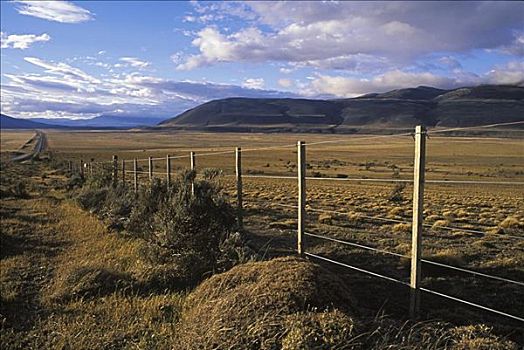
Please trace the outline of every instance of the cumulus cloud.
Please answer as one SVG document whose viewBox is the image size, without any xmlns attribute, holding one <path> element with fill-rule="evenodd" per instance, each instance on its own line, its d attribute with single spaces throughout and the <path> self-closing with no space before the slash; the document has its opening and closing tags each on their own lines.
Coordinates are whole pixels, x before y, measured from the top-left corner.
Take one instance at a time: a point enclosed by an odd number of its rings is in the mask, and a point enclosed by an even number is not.
<svg viewBox="0 0 524 350">
<path fill-rule="evenodd" d="M 393 67 L 411 65 L 416 59 L 435 52 L 451 52 L 466 53 L 476 49 L 504 49 L 516 52 L 521 46 L 520 33 L 524 19 L 524 3 L 490 2 L 304 2 L 299 5 L 295 2 L 249 2 L 240 4 L 227 4 L 229 8 L 239 7 L 242 11 L 222 11 L 232 16 L 254 19 L 249 26 L 227 34 L 211 24 L 197 32 L 192 43 L 200 52 L 187 58 L 176 68 L 186 70 L 222 62 L 237 61 L 241 62 L 282 61 L 326 69 L 338 69 L 359 72 L 366 70 L 384 71 Z M 204 10 L 204 5 L 199 5 L 199 12 L 212 13 L 224 10 L 215 3 Z"/>
<path fill-rule="evenodd" d="M 46 32 L 40 35 L 30 34 L 14 34 L 8 35 L 4 32 L 0 32 L 0 45 L 2 49 L 8 48 L 21 49 L 23 50 L 29 48 L 33 43 L 38 42 L 48 42 L 51 38 Z"/>
<path fill-rule="evenodd" d="M 385 92 L 396 89 L 414 87 L 422 85 L 446 89 L 456 88 L 466 86 L 473 86 L 481 84 L 493 84 L 524 85 L 524 63 L 520 62 L 511 62 L 505 65 L 495 67 L 491 70 L 481 75 L 474 74 L 462 71 L 456 71 L 454 75 L 450 77 L 435 74 L 427 72 L 407 72 L 399 70 L 390 71 L 373 77 L 369 79 L 318 74 L 309 83 L 302 85 L 302 94 L 314 96 L 325 94 L 341 97 L 353 97 L 372 92 Z"/>
<path fill-rule="evenodd" d="M 21 14 L 31 16 L 51 21 L 54 21 L 64 23 L 78 23 L 88 21 L 93 19 L 93 14 L 88 10 L 74 4 L 68 1 L 24 1 L 20 0 L 15 2 L 19 5 L 15 9 Z"/>
</svg>

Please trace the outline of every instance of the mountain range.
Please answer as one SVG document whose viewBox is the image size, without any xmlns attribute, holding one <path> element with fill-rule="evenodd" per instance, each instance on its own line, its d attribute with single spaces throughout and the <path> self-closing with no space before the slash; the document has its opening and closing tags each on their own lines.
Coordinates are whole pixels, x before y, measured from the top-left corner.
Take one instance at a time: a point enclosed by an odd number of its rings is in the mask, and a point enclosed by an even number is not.
<svg viewBox="0 0 524 350">
<path fill-rule="evenodd" d="M 524 87 L 505 85 L 483 85 L 474 87 L 469 87 L 447 90 L 424 86 L 395 90 L 383 93 L 373 93 L 353 98 L 337 99 L 267 98 L 230 98 L 213 100 L 202 104 L 171 118 L 110 115 L 104 115 L 90 119 L 81 120 L 36 118 L 32 119 L 19 119 L 1 115 L 0 124 L 1 128 L 131 128 L 142 127 L 181 130 L 235 131 L 338 132 L 353 132 L 364 129 L 406 129 L 420 124 L 432 127 L 476 126 L 488 124 L 512 122 L 524 120 Z"/>
<path fill-rule="evenodd" d="M 512 122 L 524 120 L 524 87 L 497 85 L 483 85 L 481 86 L 446 90 L 423 86 L 412 88 L 395 90 L 384 93 L 374 93 L 354 98 L 323 100 L 299 99 L 270 99 L 232 98 L 210 101 L 187 111 L 175 117 L 160 123 L 160 127 L 182 129 L 235 130 L 246 130 L 342 132 L 358 129 L 409 128 L 420 124 L 432 127 L 476 126 L 486 124 Z"/>
</svg>

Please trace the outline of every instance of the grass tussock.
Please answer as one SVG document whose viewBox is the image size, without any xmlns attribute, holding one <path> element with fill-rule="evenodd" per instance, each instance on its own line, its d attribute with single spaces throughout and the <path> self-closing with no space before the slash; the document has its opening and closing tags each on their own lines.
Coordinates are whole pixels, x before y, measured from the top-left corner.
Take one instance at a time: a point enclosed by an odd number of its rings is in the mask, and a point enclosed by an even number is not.
<svg viewBox="0 0 524 350">
<path fill-rule="evenodd" d="M 280 258 L 265 262 L 242 264 L 225 273 L 214 276 L 202 283 L 188 298 L 180 324 L 179 334 L 181 344 L 186 344 L 187 349 L 213 348 L 213 344 L 220 344 L 220 348 L 256 349 L 273 349 L 282 347 L 282 342 L 289 330 L 294 329 L 294 333 L 308 333 L 307 324 L 300 329 L 296 323 L 297 318 L 307 319 L 310 323 L 321 322 L 316 312 L 338 307 L 342 307 L 348 310 L 355 310 L 355 303 L 348 288 L 333 275 L 318 265 L 296 258 Z M 310 316 L 297 316 L 296 313 L 305 313 Z"/>
<path fill-rule="evenodd" d="M 393 233 L 402 234 L 408 233 L 411 232 L 412 228 L 412 225 L 407 223 L 400 223 L 393 225 L 392 229 Z"/>
</svg>

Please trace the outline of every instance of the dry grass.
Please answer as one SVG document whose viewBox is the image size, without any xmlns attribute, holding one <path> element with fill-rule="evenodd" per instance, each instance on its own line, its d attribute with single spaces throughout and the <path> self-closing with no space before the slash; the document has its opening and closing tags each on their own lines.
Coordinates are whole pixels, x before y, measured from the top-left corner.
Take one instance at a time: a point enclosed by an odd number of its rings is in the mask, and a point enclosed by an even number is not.
<svg viewBox="0 0 524 350">
<path fill-rule="evenodd" d="M 175 326 L 184 297 L 183 293 L 169 290 L 155 293 L 155 275 L 169 276 L 172 269 L 161 271 L 144 257 L 145 243 L 108 232 L 102 222 L 92 215 L 81 210 L 64 199 L 63 192 L 52 192 L 53 196 L 42 197 L 42 193 L 32 193 L 32 198 L 24 200 L 10 198 L 1 200 L 2 231 L 0 236 L 2 243 L 2 257 L 0 261 L 1 302 L 0 331 L 3 349 L 36 348 L 85 349 L 112 348 L 170 348 L 174 344 Z M 12 176 L 18 165 L 8 169 Z M 175 284 L 171 290 L 176 290 Z"/>
<path fill-rule="evenodd" d="M 234 268 L 228 272 L 214 276 L 204 282 L 189 296 L 180 324 L 180 341 L 189 349 L 212 348 L 213 344 L 221 344 L 222 348 L 246 349 L 251 348 L 268 349 L 281 348 L 283 339 L 288 333 L 285 327 L 289 327 L 300 333 L 295 323 L 298 316 L 311 322 L 319 322 L 317 313 L 335 307 L 341 307 L 349 311 L 355 309 L 350 290 L 331 273 L 317 265 L 298 258 L 281 258 L 265 262 L 249 263 Z M 295 313 L 306 313 L 306 316 L 299 316 Z M 351 333 L 353 322 L 350 322 L 351 327 L 347 330 Z M 304 325 L 303 332 L 308 328 Z"/>
<path fill-rule="evenodd" d="M 30 244 L 28 251 L 2 256 L 0 271 L 3 321 L 2 340 L 10 348 L 32 347 L 99 348 L 176 348 L 178 327 L 187 327 L 180 336 L 187 336 L 190 326 L 176 323 L 184 297 L 180 293 L 151 287 L 155 285 L 176 284 L 176 273 L 171 266 L 156 265 L 146 256 L 154 255 L 147 246 L 130 239 L 110 233 L 91 216 L 66 203 L 43 203 L 25 206 L 38 196 L 61 196 L 52 183 L 58 179 L 50 172 L 44 180 L 40 173 L 21 168 L 16 170 L 30 179 L 30 200 L 8 199 L 22 208 L 20 213 L 3 215 L 2 228 L 9 227 L 13 231 L 2 232 L 2 255 L 5 236 L 13 246 L 18 247 L 17 239 L 37 238 L 26 234 L 32 230 L 45 237 L 43 244 Z M 449 264 L 524 281 L 524 245 L 503 235 L 524 236 L 522 194 L 512 186 L 475 186 L 427 183 L 425 198 L 426 222 L 435 223 L 434 230 L 424 230 L 424 255 Z M 475 326 L 457 330 L 456 334 L 442 325 L 409 324 L 405 326 L 397 321 L 369 321 L 338 309 L 322 310 L 300 308 L 279 319 L 281 330 L 277 335 L 278 342 L 290 349 L 304 348 L 323 337 L 335 347 L 340 338 L 350 345 L 354 336 L 361 336 L 360 343 L 375 349 L 441 348 L 456 349 L 511 349 L 516 347 Z M 311 181 L 307 183 L 307 201 L 312 208 L 332 209 L 345 213 L 330 222 L 310 213 L 307 225 L 308 232 L 323 234 L 405 254 L 410 252 L 409 227 L 369 219 L 364 216 L 376 216 L 411 221 L 411 185 L 403 189 L 404 202 L 393 203 L 388 200 L 393 185 L 352 182 Z M 198 157 L 205 149 L 228 150 L 238 145 L 247 148 L 291 144 L 289 135 L 180 133 L 175 137 L 168 133 L 135 133 L 119 132 L 87 133 L 50 132 L 50 147 L 63 158 L 109 159 L 113 153 L 125 158 L 187 154 L 191 150 L 197 150 L 197 167 L 221 167 L 226 174 L 234 174 L 234 155 Z M 434 137 L 428 141 L 427 178 L 442 179 L 524 181 L 523 140 L 506 139 L 444 138 Z M 295 248 L 296 209 L 266 207 L 271 202 L 296 205 L 296 180 L 244 178 L 245 226 L 254 246 L 268 256 L 286 254 Z M 351 177 L 392 177 L 391 164 L 401 167 L 400 178 L 412 177 L 412 141 L 399 139 L 391 142 L 352 142 L 308 148 L 308 173 L 318 172 L 328 177 L 346 173 Z M 523 314 L 524 303 L 511 286 L 434 268 L 422 281 L 433 288 L 511 313 Z M 318 241 L 306 236 L 307 249 L 354 265 L 404 280 L 410 266 L 382 256 Z M 391 305 L 405 302 L 391 287 L 356 273 L 337 271 L 338 275 L 350 282 L 353 298 L 373 312 L 381 308 L 400 316 L 406 314 Z M 512 334 L 512 339 L 519 339 L 519 329 L 501 319 L 427 297 L 423 306 L 427 315 L 465 324 L 481 319 L 496 327 L 495 334 Z M 253 152 L 243 154 L 244 172 L 294 176 L 296 172 L 296 149 Z M 254 303 L 270 299 L 263 293 L 253 301 L 240 293 L 250 289 L 234 285 L 231 290 L 241 304 L 247 299 Z M 451 231 L 440 229 L 445 224 L 483 231 L 496 230 L 496 235 L 471 234 L 461 230 Z M 340 135 L 292 135 L 310 142 L 345 137 Z M 260 331 L 272 316 L 268 312 L 259 323 L 246 330 L 246 337 Z M 222 180 L 233 201 L 235 194 L 234 181 L 227 177 Z M 202 300 L 202 310 L 212 310 L 217 303 L 214 294 L 211 303 Z M 187 167 L 188 159 L 172 161 L 173 170 Z M 182 320 L 188 318 L 196 304 L 187 302 Z M 164 171 L 164 161 L 154 163 L 157 171 Z M 12 327 L 24 323 L 28 326 L 20 331 Z M 35 221 L 21 225 L 23 216 Z M 208 321 L 204 312 L 199 311 L 203 324 Z M 141 313 L 149 315 L 144 323 L 140 322 Z M 42 222 L 42 216 L 59 222 Z M 284 299 L 289 291 L 280 289 Z M 228 301 L 232 311 L 235 299 Z M 78 142 L 88 137 L 91 143 Z M 281 276 L 273 271 L 272 277 Z M 163 313 L 166 308 L 174 312 Z"/>
</svg>

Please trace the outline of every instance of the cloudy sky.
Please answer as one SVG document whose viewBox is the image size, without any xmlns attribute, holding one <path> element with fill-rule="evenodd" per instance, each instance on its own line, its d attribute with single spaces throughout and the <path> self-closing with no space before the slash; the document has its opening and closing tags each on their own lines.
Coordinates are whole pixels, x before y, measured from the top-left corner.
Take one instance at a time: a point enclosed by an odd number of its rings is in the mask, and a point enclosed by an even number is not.
<svg viewBox="0 0 524 350">
<path fill-rule="evenodd" d="M 367 93 L 421 85 L 449 88 L 486 83 L 503 84 L 524 84 L 524 2 L 340 2 L 336 1 L 300 2 L 216 2 L 34 1 L 1 1 L 1 113 L 19 117 L 88 118 L 104 114 L 118 115 L 170 117 L 207 100 L 233 96 L 262 97 L 270 96 L 337 97 L 352 97 Z"/>
</svg>

